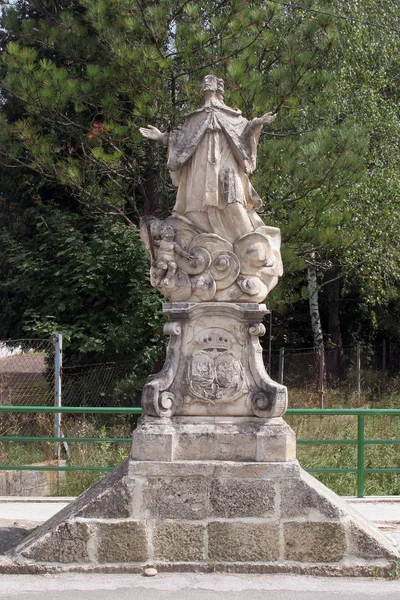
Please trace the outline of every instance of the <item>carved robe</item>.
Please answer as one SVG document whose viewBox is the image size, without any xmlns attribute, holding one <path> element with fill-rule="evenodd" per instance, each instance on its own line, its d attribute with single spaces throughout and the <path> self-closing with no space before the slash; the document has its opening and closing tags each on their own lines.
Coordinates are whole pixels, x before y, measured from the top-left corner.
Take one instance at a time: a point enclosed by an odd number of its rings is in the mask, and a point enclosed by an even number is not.
<svg viewBox="0 0 400 600">
<path fill-rule="evenodd" d="M 254 125 L 241 115 L 241 111 L 230 108 L 217 100 L 211 106 L 201 108 L 187 115 L 182 127 L 170 132 L 167 140 L 168 150 L 168 165 L 173 183 L 178 187 L 176 203 L 173 211 L 184 215 L 189 212 L 197 212 L 208 211 L 211 206 L 223 211 L 229 204 L 237 202 L 243 205 L 250 212 L 261 205 L 261 200 L 247 177 L 256 169 L 256 151 L 262 125 Z"/>
</svg>

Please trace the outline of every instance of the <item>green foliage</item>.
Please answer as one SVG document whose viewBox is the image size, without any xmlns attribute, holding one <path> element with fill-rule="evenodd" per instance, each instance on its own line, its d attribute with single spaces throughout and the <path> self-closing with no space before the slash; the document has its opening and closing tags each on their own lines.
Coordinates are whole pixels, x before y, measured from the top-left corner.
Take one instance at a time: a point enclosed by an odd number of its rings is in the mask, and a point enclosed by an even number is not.
<svg viewBox="0 0 400 600">
<path fill-rule="evenodd" d="M 67 460 L 67 465 L 76 467 L 87 466 L 118 466 L 129 456 L 129 443 L 113 443 L 104 441 L 95 443 L 85 443 L 75 442 L 69 444 L 70 455 Z M 129 420 L 125 418 L 122 422 L 100 426 L 98 419 L 85 419 L 70 421 L 68 428 L 68 435 L 72 436 L 101 437 L 110 437 L 119 438 L 130 437 L 131 431 Z M 77 496 L 106 474 L 104 471 L 67 471 L 59 493 L 60 496 Z"/>
<path fill-rule="evenodd" d="M 127 0 L 116 3 L 105 0 L 62 0 L 53 8 L 42 0 L 18 3 L 6 13 L 1 67 L 4 93 L 10 104 L 18 103 L 21 110 L 10 118 L 6 101 L 2 132 L 5 160 L 18 160 L 51 180 L 68 187 L 81 201 L 105 208 L 110 205 L 132 214 L 145 203 L 171 203 L 171 188 L 163 164 L 162 149 L 148 150 L 137 129 L 148 121 L 165 128 L 173 126 L 181 115 L 198 104 L 197 85 L 208 70 L 216 70 L 225 77 L 228 103 L 239 106 L 248 114 L 262 114 L 267 108 L 279 111 L 278 129 L 273 138 L 266 141 L 264 150 L 269 156 L 270 167 L 260 178 L 264 188 L 279 201 L 293 189 L 302 197 L 317 189 L 322 194 L 321 184 L 329 185 L 333 165 L 336 189 L 357 173 L 362 136 L 345 123 L 334 125 L 330 122 L 321 127 L 329 104 L 330 69 L 340 33 L 334 20 L 315 13 L 310 16 L 270 3 L 262 7 L 256 2 L 229 1 L 216 6 L 214 2 L 189 3 L 178 0 L 135 4 Z M 142 189 L 151 172 L 154 190 Z M 280 223 L 286 219 L 284 211 L 276 216 Z"/>
<path fill-rule="evenodd" d="M 398 303 L 400 276 L 400 247 L 399 238 L 400 190 L 398 141 L 399 133 L 398 93 L 400 70 L 396 55 L 400 34 L 397 2 L 353 1 L 344 4 L 338 0 L 331 3 L 328 11 L 349 18 L 340 22 L 340 32 L 334 51 L 336 57 L 328 86 L 329 98 L 322 102 L 326 113 L 324 121 L 330 123 L 331 133 L 327 131 L 328 143 L 330 135 L 341 144 L 342 153 L 331 155 L 335 176 L 332 184 L 329 178 L 314 190 L 308 184 L 307 178 L 313 182 L 312 173 L 305 172 L 305 178 L 294 181 L 283 171 L 275 193 L 270 194 L 272 208 L 287 244 L 283 249 L 287 275 L 271 297 L 273 308 L 287 312 L 287 301 L 299 301 L 304 284 L 293 272 L 301 270 L 302 259 L 315 265 L 319 273 L 321 309 L 325 328 L 328 314 L 333 311 L 329 301 L 329 281 L 337 279 L 341 282 L 341 317 L 345 342 L 361 339 L 371 342 L 381 330 L 391 339 L 398 340 L 398 328 L 392 315 Z M 295 164 L 299 156 L 296 146 L 291 154 L 290 139 L 283 142 L 282 155 L 289 156 L 290 173 L 299 174 Z M 332 152 L 327 144 L 323 153 L 312 162 L 310 170 L 314 172 L 316 162 L 321 173 Z M 274 160 L 280 150 L 278 142 L 269 158 Z M 270 176 L 269 190 L 274 189 L 274 175 Z M 361 157 L 365 167 L 356 168 Z M 311 153 L 305 163 L 309 170 Z M 338 187 L 339 175 L 345 179 Z M 342 140 L 338 139 L 338 132 L 342 132 Z"/>
<path fill-rule="evenodd" d="M 180 117 L 199 104 L 198 83 L 210 70 L 225 78 L 227 104 L 240 107 L 246 116 L 262 115 L 267 109 L 279 112 L 273 128 L 265 128 L 261 138 L 258 170 L 253 184 L 265 199 L 263 213 L 267 223 L 281 227 L 286 275 L 270 297 L 269 306 L 280 311 L 281 322 L 303 320 L 305 272 L 312 256 L 323 286 L 335 276 L 343 281 L 343 294 L 361 299 L 353 313 L 354 331 L 367 331 L 377 308 L 398 302 L 399 264 L 398 65 L 398 9 L 395 2 L 306 0 L 298 4 L 233 0 L 225 2 L 173 0 L 133 2 L 129 0 L 19 0 L 4 12 L 0 34 L 0 73 L 2 84 L 2 104 L 0 108 L 0 181 L 4 183 L 1 213 L 9 211 L 31 233 L 10 234 L 4 225 L 2 247 L 8 249 L 0 271 L 0 302 L 6 313 L 4 333 L 23 329 L 42 335 L 62 326 L 72 345 L 88 358 L 111 356 L 111 352 L 152 352 L 150 309 L 155 309 L 156 296 L 148 290 L 148 313 L 134 304 L 133 292 L 147 289 L 142 253 L 132 248 L 125 264 L 121 254 L 139 243 L 136 233 L 123 233 L 122 221 L 114 228 L 102 215 L 113 215 L 136 225 L 142 212 L 166 215 L 174 200 L 174 191 L 166 170 L 165 149 L 142 140 L 137 128 L 150 122 L 164 130 L 178 125 Z M 132 312 L 137 310 L 138 344 L 129 341 Z M 45 221 L 53 232 L 53 248 L 64 247 L 51 252 Z M 348 17 L 348 21 L 317 12 L 323 10 Z M 292 319 L 292 302 L 298 302 L 297 319 Z M 32 295 L 22 283 L 22 277 L 32 283 Z M 128 290 L 128 266 L 135 275 Z M 42 240 L 36 247 L 32 241 L 33 234 Z M 14 244 L 14 259 L 6 244 Z M 22 202 L 21 213 L 13 207 Z M 97 252 L 102 259 L 95 265 Z"/>
<path fill-rule="evenodd" d="M 392 569 L 388 571 L 388 574 L 391 579 L 399 579 L 400 577 L 400 559 L 397 559 L 395 565 Z"/>
<path fill-rule="evenodd" d="M 33 335 L 46 337 L 57 331 L 62 332 L 66 341 L 65 359 L 75 364 L 137 357 L 137 373 L 148 372 L 154 363 L 161 325 L 159 310 L 160 298 L 147 281 L 148 260 L 138 238 L 137 229 L 99 215 L 96 219 L 62 210 L 51 204 L 44 205 L 39 203 L 22 212 L 20 207 L 8 206 L 8 220 L 0 230 L 0 238 L 5 276 L 0 287 L 0 300 L 3 304 L 6 318 L 3 329 L 15 330 L 16 314 L 7 310 L 7 304 L 22 309 L 19 335 L 27 337 Z"/>
<path fill-rule="evenodd" d="M 371 306 L 382 306 L 398 296 L 400 255 L 399 232 L 400 188 L 398 143 L 399 137 L 399 115 L 398 111 L 400 70 L 396 56 L 400 35 L 398 8 L 395 2 L 377 3 L 371 0 L 366 0 L 360 3 L 353 0 L 346 4 L 345 13 L 351 16 L 357 10 L 357 17 L 369 24 L 357 23 L 346 24 L 344 31 L 343 55 L 345 60 L 337 74 L 338 86 L 336 105 L 338 117 L 345 118 L 351 113 L 367 130 L 369 135 L 369 143 L 365 154 L 367 170 L 363 179 L 356 185 L 350 187 L 346 199 L 347 207 L 352 216 L 348 229 L 352 235 L 350 240 L 343 248 L 341 259 L 347 265 L 352 277 L 356 276 L 364 301 Z"/>
</svg>

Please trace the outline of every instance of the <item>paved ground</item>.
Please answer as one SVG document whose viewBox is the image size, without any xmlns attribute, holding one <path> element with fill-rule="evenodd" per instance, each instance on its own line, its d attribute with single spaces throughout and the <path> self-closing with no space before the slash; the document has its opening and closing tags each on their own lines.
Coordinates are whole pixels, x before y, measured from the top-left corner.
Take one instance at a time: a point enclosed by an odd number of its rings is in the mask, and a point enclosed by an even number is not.
<svg viewBox="0 0 400 600">
<path fill-rule="evenodd" d="M 0 576 L 1 600 L 153 600 L 353 600 L 400 600 L 400 581 L 390 581 L 344 578 L 328 578 L 301 576 L 263 575 L 185 574 L 160 574 L 152 578 L 146 578 L 140 575 L 69 574 L 39 576 L 7 575 Z"/>
<path fill-rule="evenodd" d="M 17 545 L 32 530 L 48 519 L 54 514 L 66 506 L 74 498 L 44 498 L 0 497 L 0 555 L 5 553 L 9 549 Z"/>
</svg>

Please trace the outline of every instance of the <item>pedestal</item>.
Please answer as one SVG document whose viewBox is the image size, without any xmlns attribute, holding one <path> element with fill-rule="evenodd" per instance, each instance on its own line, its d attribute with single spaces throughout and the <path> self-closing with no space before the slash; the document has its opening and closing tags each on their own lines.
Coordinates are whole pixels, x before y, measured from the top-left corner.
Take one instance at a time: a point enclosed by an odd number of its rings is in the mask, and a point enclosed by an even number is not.
<svg viewBox="0 0 400 600">
<path fill-rule="evenodd" d="M 134 441 L 131 451 L 131 458 L 140 461 L 199 461 L 276 462 L 285 462 L 295 460 L 296 456 L 295 434 L 282 418 L 262 419 L 254 417 L 175 417 L 171 419 L 161 419 L 143 415 L 134 434 Z"/>
<path fill-rule="evenodd" d="M 143 416 L 133 436 L 131 457 L 118 469 L 94 485 L 76 500 L 26 538 L 0 569 L 4 572 L 50 572 L 62 570 L 86 570 L 114 572 L 140 572 L 147 566 L 154 566 L 161 571 L 210 571 L 374 576 L 387 574 L 395 565 L 399 553 L 393 542 L 365 520 L 335 494 L 301 469 L 295 457 L 294 433 L 282 419 L 199 417 L 158 418 Z"/>
<path fill-rule="evenodd" d="M 265 305 L 253 304 L 238 304 L 220 302 L 180 303 L 163 304 L 163 310 L 169 317 L 163 331 L 170 336 L 165 363 L 161 372 L 150 377 L 143 390 L 142 405 L 144 412 L 149 415 L 163 417 L 190 415 L 197 416 L 241 416 L 278 417 L 283 415 L 287 407 L 287 389 L 270 378 L 265 369 L 259 337 L 265 334 L 265 328 L 261 321 L 267 312 Z"/>
<path fill-rule="evenodd" d="M 163 307 L 170 317 L 165 329 L 171 337 L 163 370 L 150 378 L 143 391 L 142 403 L 144 412 L 134 433 L 130 458 L 117 470 L 90 488 L 74 502 L 32 533 L 10 556 L 4 572 L 48 572 L 54 570 L 77 570 L 138 571 L 151 564 L 160 570 L 185 570 L 255 572 L 285 572 L 332 575 L 369 575 L 384 574 L 393 569 L 399 554 L 393 542 L 346 505 L 338 496 L 301 469 L 296 459 L 295 434 L 282 418 L 287 402 L 286 388 L 272 381 L 265 371 L 258 336 L 264 332 L 261 320 L 267 309 L 258 305 L 213 303 L 193 304 L 175 303 Z"/>
</svg>

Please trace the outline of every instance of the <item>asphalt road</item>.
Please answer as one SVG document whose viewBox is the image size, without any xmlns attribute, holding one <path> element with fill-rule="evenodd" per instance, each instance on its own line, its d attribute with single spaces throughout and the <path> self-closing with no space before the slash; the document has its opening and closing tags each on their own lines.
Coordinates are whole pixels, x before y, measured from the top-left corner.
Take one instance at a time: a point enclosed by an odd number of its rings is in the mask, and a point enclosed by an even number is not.
<svg viewBox="0 0 400 600">
<path fill-rule="evenodd" d="M 65 573 L 57 575 L 0 575 L 0 600 L 176 600 L 400 600 L 400 580 L 389 580 L 354 578 L 334 578 L 299 576 L 271 575 L 181 574 L 159 574 L 151 579 L 140 575 L 84 574 Z"/>
</svg>

